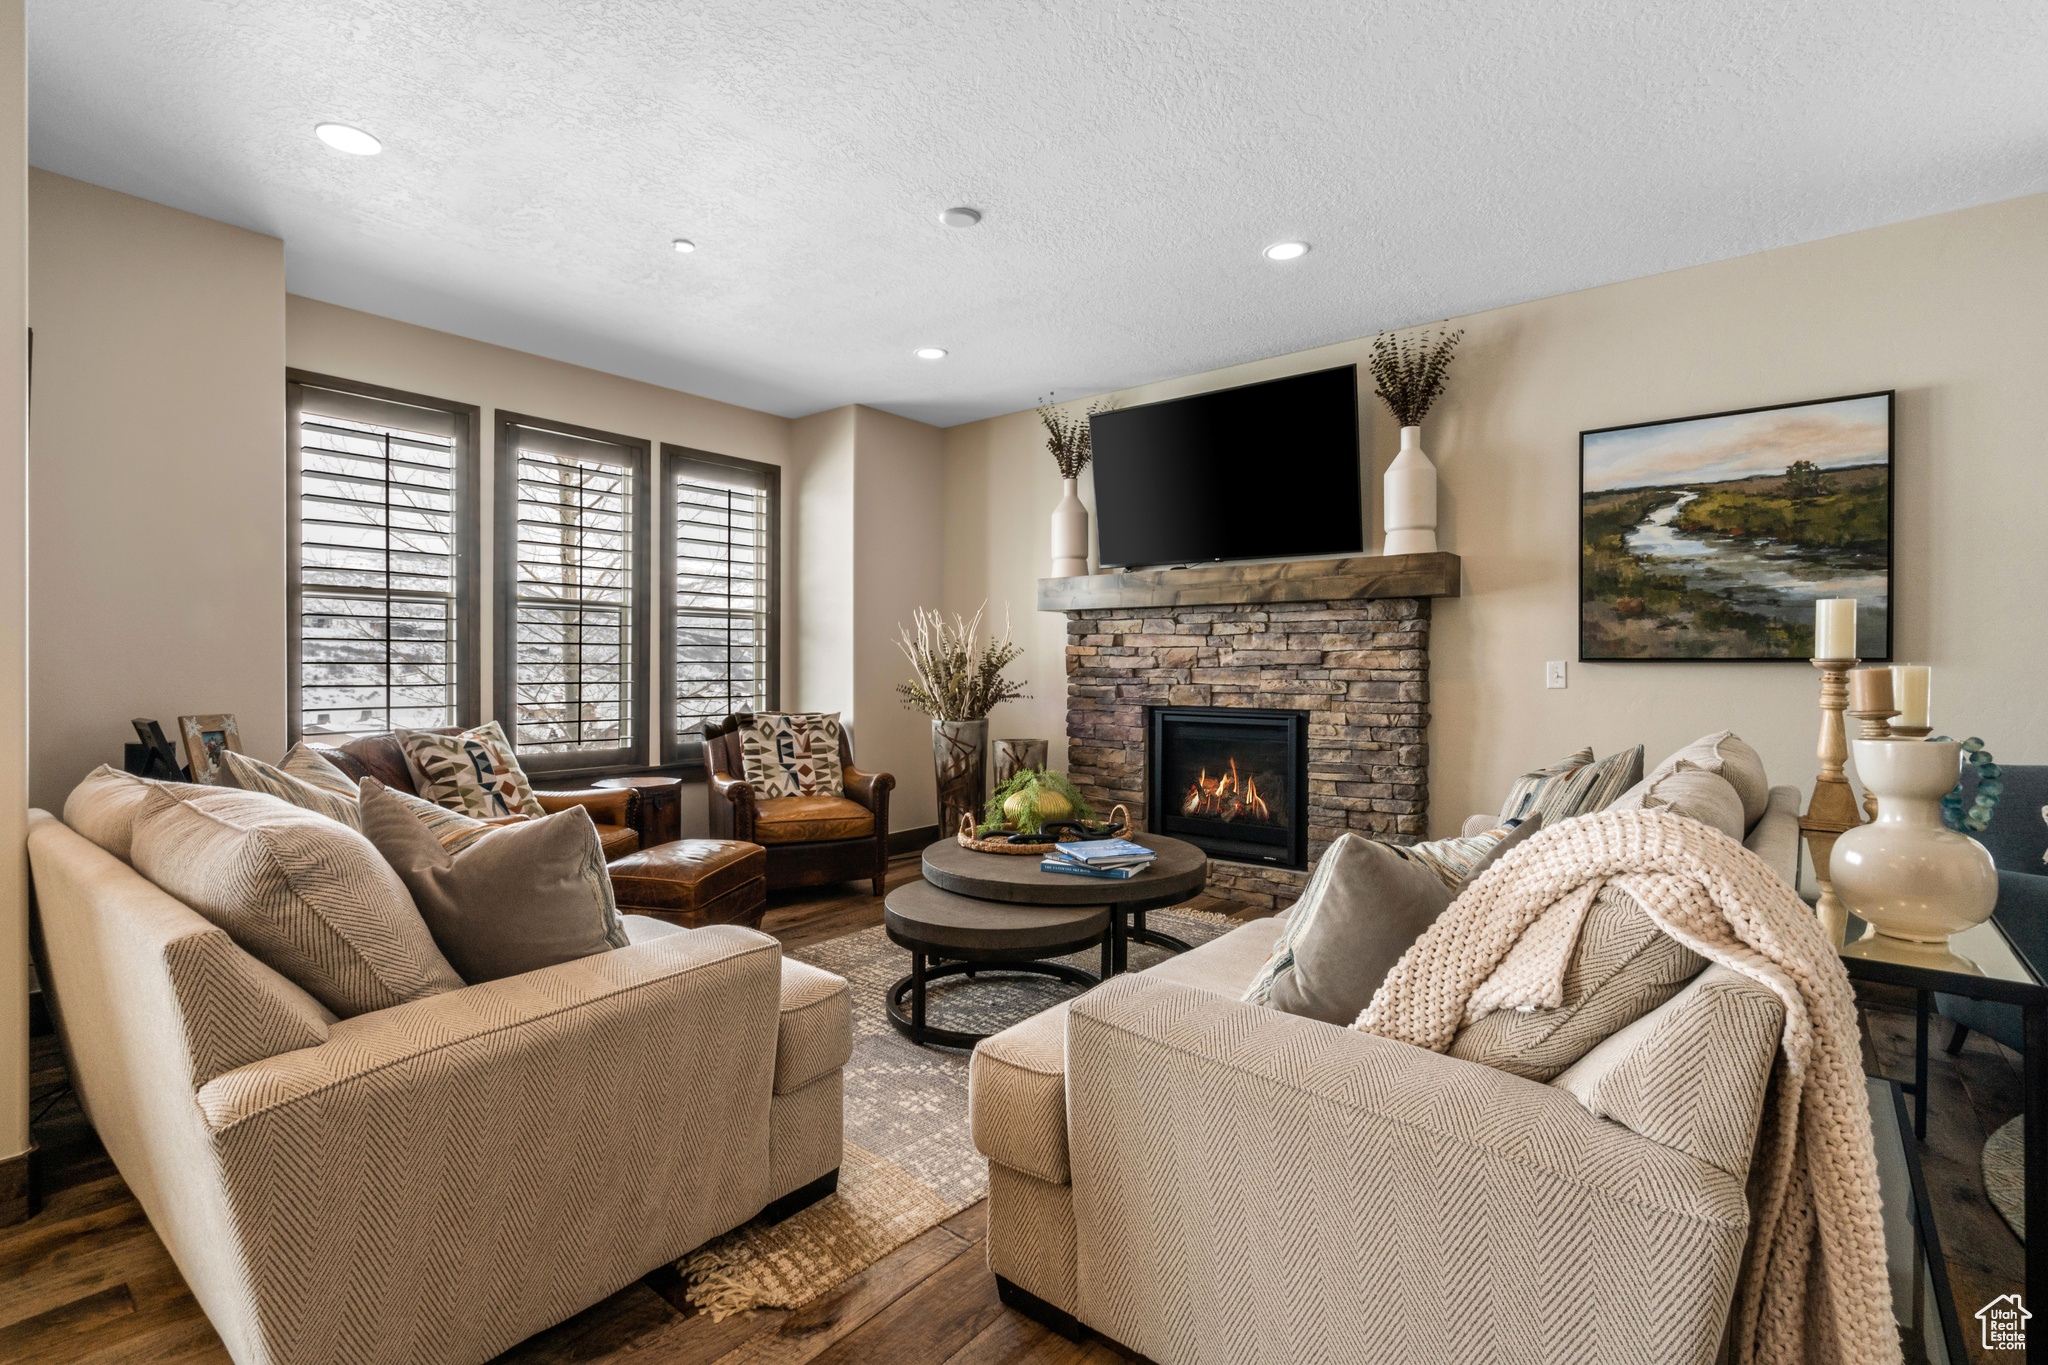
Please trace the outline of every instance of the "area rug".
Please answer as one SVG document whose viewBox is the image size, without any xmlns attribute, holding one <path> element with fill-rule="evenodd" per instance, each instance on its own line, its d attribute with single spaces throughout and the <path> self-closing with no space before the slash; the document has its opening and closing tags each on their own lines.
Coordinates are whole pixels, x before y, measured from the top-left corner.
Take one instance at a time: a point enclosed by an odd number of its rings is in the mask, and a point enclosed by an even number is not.
<svg viewBox="0 0 2048 1365">
<path fill-rule="evenodd" d="M 2024 1116 L 2018 1116 L 2004 1124 L 1987 1139 L 1981 1158 L 1983 1180 L 1990 1201 L 2022 1243 L 2026 1242 L 2024 1157 L 2025 1137 Z"/>
<path fill-rule="evenodd" d="M 885 991 L 908 971 L 908 955 L 879 926 L 791 952 L 793 957 L 845 977 L 852 984 L 853 1054 L 845 1069 L 845 1150 L 838 1191 L 777 1225 L 747 1224 L 678 1261 L 689 1302 L 719 1318 L 755 1307 L 799 1308 L 987 1194 L 986 1164 L 968 1136 L 968 1051 L 914 1046 L 891 1026 L 885 1012 Z M 952 979 L 929 987 L 926 1022 L 947 1029 L 991 1034 L 1080 993 L 1079 988 L 1044 976 L 982 972 L 973 983 Z M 1219 937 L 1237 924 L 1227 916 L 1185 908 L 1149 912 L 1148 927 L 1196 945 Z M 1142 970 L 1166 958 L 1166 951 L 1134 942 L 1129 951 L 1130 970 Z M 1099 949 L 1060 959 L 1092 971 L 1099 967 Z"/>
</svg>

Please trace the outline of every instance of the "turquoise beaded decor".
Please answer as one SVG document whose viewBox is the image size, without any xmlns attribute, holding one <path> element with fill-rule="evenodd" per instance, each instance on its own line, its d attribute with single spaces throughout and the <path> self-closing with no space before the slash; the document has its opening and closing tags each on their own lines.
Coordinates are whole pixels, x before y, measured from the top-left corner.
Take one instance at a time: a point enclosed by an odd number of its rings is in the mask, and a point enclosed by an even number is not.
<svg viewBox="0 0 2048 1365">
<path fill-rule="evenodd" d="M 1963 804 L 1963 784 L 1960 778 L 1954 788 L 1942 799 L 1941 808 L 1944 821 L 1948 828 L 1959 832 L 1976 833 L 1987 829 L 2002 789 L 2002 771 L 1980 738 L 1973 737 L 1962 742 L 1964 761 L 1977 767 L 1978 784 L 1976 796 L 1966 813 Z M 1951 742 L 1947 736 L 1937 736 L 1936 742 Z"/>
</svg>

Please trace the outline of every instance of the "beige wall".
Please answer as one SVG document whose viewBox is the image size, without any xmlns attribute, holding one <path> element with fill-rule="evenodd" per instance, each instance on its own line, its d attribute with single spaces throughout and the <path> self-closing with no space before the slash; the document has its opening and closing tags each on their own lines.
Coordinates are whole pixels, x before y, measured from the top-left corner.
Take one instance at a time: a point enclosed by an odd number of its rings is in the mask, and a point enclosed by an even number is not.
<svg viewBox="0 0 2048 1365">
<path fill-rule="evenodd" d="M 25 836 L 28 795 L 28 479 L 26 438 L 27 212 L 24 18 L 22 0 L 0 0 L 0 547 L 0 704 L 0 846 L 11 851 L 0 876 L 0 1162 L 21 1155 L 29 1146 L 28 1077 L 28 895 Z"/>
<path fill-rule="evenodd" d="M 850 713 L 854 707 L 853 656 L 853 518 L 856 448 L 856 412 L 849 406 L 813 414 L 792 423 L 791 460 L 783 481 L 785 542 L 787 563 L 781 705 L 788 710 Z"/>
<path fill-rule="evenodd" d="M 177 715 L 222 712 L 237 715 L 246 750 L 272 758 L 285 743 L 284 479 L 281 374 L 284 362 L 284 261 L 281 241 L 38 170 L 30 172 L 31 324 L 35 331 L 31 496 L 31 797 L 37 805 L 57 810 L 73 784 L 99 762 L 120 763 L 131 717 L 154 717 L 174 736 Z"/>
<path fill-rule="evenodd" d="M 938 816 L 929 719 L 904 707 L 895 689 L 907 676 L 907 664 L 896 644 L 899 626 L 909 622 L 917 606 L 936 607 L 941 597 L 943 431 L 925 424 L 861 406 L 856 411 L 857 449 L 854 527 L 854 591 L 853 667 L 856 762 L 865 769 L 892 772 L 898 780 L 891 807 L 891 827 L 901 830 L 934 824 Z"/>
<path fill-rule="evenodd" d="M 1758 746 L 1775 780 L 1811 786 L 1818 719 L 1814 671 L 1801 664 L 1581 664 L 1576 661 L 1577 433 L 1583 429 L 1889 388 L 1898 393 L 1894 611 L 1897 657 L 1933 663 L 1937 730 L 1982 737 L 2003 761 L 2048 763 L 2048 722 L 2037 681 L 2048 667 L 2043 509 L 2048 507 L 2048 267 L 2048 196 L 2043 194 L 1455 319 L 1467 332 L 1445 399 L 1425 423 L 1425 445 L 1441 468 L 1440 542 L 1465 558 L 1465 597 L 1436 603 L 1432 661 L 1431 830 L 1442 837 L 1472 811 L 1496 808 L 1514 774 L 1589 743 L 1602 752 L 1643 741 L 1651 762 L 1703 732 L 1729 725 Z M 969 610 L 985 596 L 1026 610 L 1048 561 L 1048 520 L 1061 486 L 1028 412 L 949 429 L 946 441 L 946 583 L 948 608 Z M 998 730 L 1063 735 L 1060 617 L 1040 615 L 1023 665 L 1037 697 L 997 712 Z M 1367 359 L 1364 339 L 1127 391 L 1126 401 L 1140 402 Z M 1376 480 L 1399 447 L 1394 422 L 1371 401 L 1370 457 Z M 1544 689 L 1544 662 L 1571 659 L 1567 690 Z"/>
</svg>

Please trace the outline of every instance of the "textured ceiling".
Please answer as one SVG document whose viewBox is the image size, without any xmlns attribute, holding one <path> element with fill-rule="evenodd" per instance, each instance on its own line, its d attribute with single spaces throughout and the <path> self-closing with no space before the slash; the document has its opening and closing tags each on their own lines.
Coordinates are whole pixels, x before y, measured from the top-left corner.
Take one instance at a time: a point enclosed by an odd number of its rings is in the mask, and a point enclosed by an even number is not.
<svg viewBox="0 0 2048 1365">
<path fill-rule="evenodd" d="M 734 0 L 30 0 L 31 161 L 47 169 L 283 238 L 293 292 L 791 416 L 856 401 L 943 425 L 1022 408 L 1048 390 L 1077 396 L 2048 188 L 2048 5 L 2038 0 L 1834 0 L 1757 4 L 1558 0 L 1328 3 Z M 352 159 L 311 136 L 326 119 L 362 125 L 386 142 L 383 156 Z M 1316 249 L 1288 266 L 1264 261 L 1262 245 L 1299 236 Z M 949 230 L 934 215 L 956 202 L 984 210 L 981 227 Z M 953 352 L 939 363 L 910 356 L 926 344 Z"/>
</svg>

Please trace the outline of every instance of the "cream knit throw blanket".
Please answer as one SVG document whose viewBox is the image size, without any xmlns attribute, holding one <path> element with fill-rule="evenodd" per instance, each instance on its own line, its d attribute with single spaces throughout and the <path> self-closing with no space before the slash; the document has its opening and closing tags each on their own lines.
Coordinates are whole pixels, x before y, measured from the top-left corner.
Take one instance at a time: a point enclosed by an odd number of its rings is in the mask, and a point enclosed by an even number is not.
<svg viewBox="0 0 2048 1365">
<path fill-rule="evenodd" d="M 1354 1028 L 1442 1052 L 1454 1041 L 1475 991 L 1488 984 L 1495 1009 L 1541 994 L 1569 956 L 1585 906 L 1603 882 L 1628 891 L 1667 933 L 1708 959 L 1736 970 L 1774 992 L 1785 1005 L 1784 1031 L 1750 1184 L 1754 1226 L 1734 1312 L 1735 1360 L 1741 1365 L 1888 1365 L 1901 1359 L 1886 1266 L 1877 1177 L 1853 996 L 1846 974 L 1814 915 L 1765 863 L 1733 840 L 1692 820 L 1645 810 L 1602 813 L 1549 826 L 1513 850 L 1454 901 L 1393 968 Z M 1517 954 L 1512 983 L 1488 983 L 1532 925 L 1555 906 L 1571 932 L 1545 927 L 1540 952 Z"/>
</svg>

